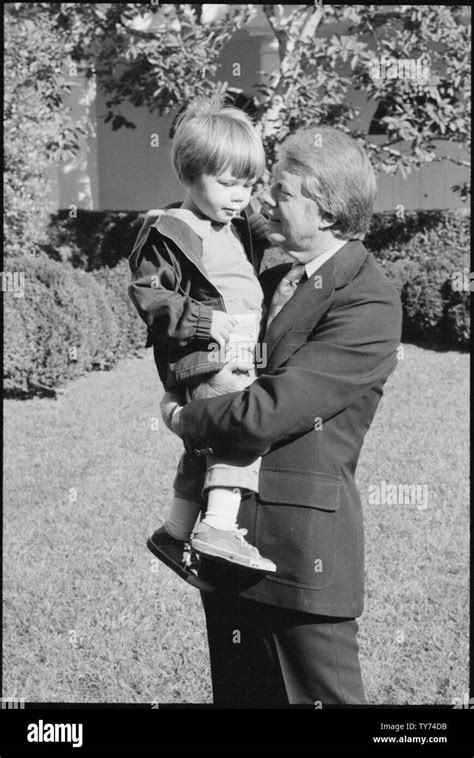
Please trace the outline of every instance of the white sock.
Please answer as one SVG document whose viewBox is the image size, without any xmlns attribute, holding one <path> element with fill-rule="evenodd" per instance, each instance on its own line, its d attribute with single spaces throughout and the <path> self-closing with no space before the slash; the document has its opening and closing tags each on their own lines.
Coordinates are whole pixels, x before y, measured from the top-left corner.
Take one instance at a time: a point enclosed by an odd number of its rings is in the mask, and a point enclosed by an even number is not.
<svg viewBox="0 0 474 758">
<path fill-rule="evenodd" d="M 198 516 L 202 508 L 202 504 L 174 496 L 169 514 L 164 525 L 167 532 L 176 539 L 181 540 L 188 540 L 193 530 Z"/>
<path fill-rule="evenodd" d="M 231 530 L 237 528 L 237 517 L 241 500 L 241 492 L 239 488 L 214 487 L 209 490 L 207 507 L 203 523 L 220 530 Z"/>
</svg>

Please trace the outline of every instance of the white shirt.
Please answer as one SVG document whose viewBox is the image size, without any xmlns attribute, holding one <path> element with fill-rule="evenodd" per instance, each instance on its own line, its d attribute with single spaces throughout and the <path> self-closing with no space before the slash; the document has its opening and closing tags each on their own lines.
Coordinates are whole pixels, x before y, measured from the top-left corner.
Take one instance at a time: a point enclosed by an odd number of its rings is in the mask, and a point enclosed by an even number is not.
<svg viewBox="0 0 474 758">
<path fill-rule="evenodd" d="M 348 240 L 342 240 L 336 239 L 333 245 L 329 250 L 312 260 L 305 264 L 305 268 L 308 279 L 328 260 L 340 249 L 346 244 L 347 244 Z"/>
</svg>

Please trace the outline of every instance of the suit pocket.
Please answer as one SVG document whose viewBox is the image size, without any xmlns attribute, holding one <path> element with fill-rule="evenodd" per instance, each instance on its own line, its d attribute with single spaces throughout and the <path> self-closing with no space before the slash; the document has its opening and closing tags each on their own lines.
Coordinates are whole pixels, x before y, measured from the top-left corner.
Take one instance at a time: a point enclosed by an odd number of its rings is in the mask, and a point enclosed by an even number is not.
<svg viewBox="0 0 474 758">
<path fill-rule="evenodd" d="M 339 477 L 324 473 L 287 471 L 281 469 L 273 471 L 263 469 L 256 512 L 255 535 L 256 543 L 262 554 L 275 562 L 278 570 L 272 580 L 306 589 L 323 589 L 331 584 L 335 572 L 336 558 L 337 529 L 341 513 L 339 509 L 341 482 Z"/>
<path fill-rule="evenodd" d="M 266 502 L 301 505 L 333 512 L 339 508 L 340 502 L 341 478 L 328 473 L 279 468 L 267 468 L 263 463 L 260 470 L 259 489 L 260 498 Z"/>
</svg>

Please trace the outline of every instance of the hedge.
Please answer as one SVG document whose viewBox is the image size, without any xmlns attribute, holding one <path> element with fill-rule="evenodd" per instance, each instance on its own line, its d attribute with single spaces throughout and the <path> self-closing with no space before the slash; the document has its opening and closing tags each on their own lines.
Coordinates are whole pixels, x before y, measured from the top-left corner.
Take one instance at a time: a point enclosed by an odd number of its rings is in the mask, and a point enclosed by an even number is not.
<svg viewBox="0 0 474 758">
<path fill-rule="evenodd" d="M 110 368 L 120 356 L 135 353 L 144 345 L 146 330 L 127 295 L 127 289 L 130 279 L 128 263 L 124 261 L 114 269 L 104 269 L 96 273 L 88 273 L 51 260 L 44 255 L 15 258 L 16 270 L 25 272 L 25 297 L 15 297 L 12 292 L 4 296 L 4 392 L 6 396 L 23 397 L 60 386 L 69 380 L 95 368 Z"/>
<path fill-rule="evenodd" d="M 51 217 L 48 227 L 48 244 L 44 246 L 44 250 L 52 259 L 70 263 L 72 266 L 90 271 L 106 266 L 115 267 L 120 261 L 129 256 L 142 223 L 142 214 L 137 211 L 92 211 L 79 209 L 75 210 L 62 209 Z"/>
<path fill-rule="evenodd" d="M 119 357 L 135 352 L 145 344 L 146 329 L 128 297 L 127 290 L 130 280 L 128 258 L 142 221 L 141 213 L 79 211 L 77 219 L 71 219 L 65 210 L 52 219 L 50 243 L 38 256 L 28 255 L 7 260 L 6 270 L 24 271 L 26 276 L 25 297 L 16 297 L 11 293 L 5 293 L 4 389 L 7 395 L 23 396 L 59 386 L 68 380 L 95 368 L 109 368 Z M 364 244 L 374 253 L 382 268 L 400 293 L 404 314 L 403 340 L 429 341 L 434 346 L 465 349 L 469 342 L 469 291 L 456 292 L 452 285 L 453 272 L 469 270 L 469 214 L 459 211 L 431 211 L 406 214 L 402 221 L 393 214 L 376 214 Z M 281 252 L 269 251 L 268 262 L 272 256 L 281 261 Z M 114 266 L 104 266 L 105 260 Z"/>
<path fill-rule="evenodd" d="M 467 211 L 427 211 L 406 213 L 403 221 L 392 214 L 380 214 L 374 218 L 371 230 L 365 241 L 367 248 L 373 252 L 387 276 L 393 283 L 400 293 L 404 314 L 402 339 L 427 342 L 435 346 L 465 349 L 469 346 L 470 326 L 470 290 L 458 291 L 453 287 L 453 274 L 470 269 L 470 215 Z"/>
</svg>

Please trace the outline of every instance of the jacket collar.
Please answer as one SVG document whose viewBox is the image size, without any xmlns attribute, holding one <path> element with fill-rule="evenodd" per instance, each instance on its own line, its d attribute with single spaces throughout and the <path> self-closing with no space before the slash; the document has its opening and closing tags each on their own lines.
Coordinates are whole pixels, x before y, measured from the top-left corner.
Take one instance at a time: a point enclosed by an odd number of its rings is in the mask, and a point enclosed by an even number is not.
<svg viewBox="0 0 474 758">
<path fill-rule="evenodd" d="M 350 240 L 326 263 L 333 263 L 333 269 L 332 274 L 335 290 L 347 285 L 356 276 L 366 259 L 369 253 L 361 240 Z M 320 270 L 321 272 L 324 268 L 324 264 Z"/>
<path fill-rule="evenodd" d="M 202 266 L 203 244 L 203 236 L 199 233 L 198 229 L 192 229 L 188 223 L 177 217 L 166 214 L 166 210 L 172 208 L 176 209 L 181 208 L 182 202 L 176 202 L 167 205 L 159 211 L 159 214 L 153 225 L 160 233 L 169 238 L 193 261 L 207 278 L 207 274 Z M 248 228 L 248 220 L 244 210 L 241 215 L 234 218 L 231 222 L 236 229 L 243 242 L 244 250 L 246 250 L 247 256 L 254 266 L 252 241 Z M 203 223 L 208 223 L 210 229 L 210 222 L 203 221 Z"/>
</svg>

